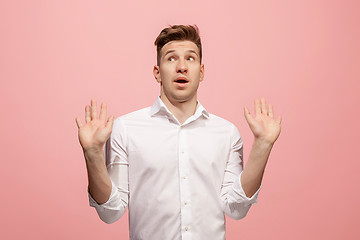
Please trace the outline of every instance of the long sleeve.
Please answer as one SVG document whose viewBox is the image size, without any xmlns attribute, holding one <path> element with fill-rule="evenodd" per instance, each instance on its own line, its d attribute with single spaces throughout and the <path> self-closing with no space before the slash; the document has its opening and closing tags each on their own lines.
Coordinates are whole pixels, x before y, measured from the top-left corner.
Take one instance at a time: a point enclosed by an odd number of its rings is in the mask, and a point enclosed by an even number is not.
<svg viewBox="0 0 360 240">
<path fill-rule="evenodd" d="M 224 176 L 221 192 L 221 198 L 224 204 L 224 210 L 225 214 L 234 219 L 239 219 L 244 218 L 252 205 L 257 203 L 257 199 L 261 186 L 257 191 L 251 198 L 247 197 L 241 185 L 241 175 L 243 168 L 243 143 L 239 133 L 236 127 L 232 124 L 231 144 L 231 148 Z"/>
<path fill-rule="evenodd" d="M 109 224 L 114 222 L 118 220 L 125 213 L 128 203 L 129 194 L 128 173 L 128 163 L 126 147 L 126 134 L 120 118 L 117 118 L 114 122 L 112 133 L 105 145 L 104 152 L 105 161 L 109 175 L 111 179 L 112 183 L 112 190 L 108 201 L 102 204 L 98 204 L 89 193 L 89 205 L 95 208 L 101 220 Z"/>
</svg>

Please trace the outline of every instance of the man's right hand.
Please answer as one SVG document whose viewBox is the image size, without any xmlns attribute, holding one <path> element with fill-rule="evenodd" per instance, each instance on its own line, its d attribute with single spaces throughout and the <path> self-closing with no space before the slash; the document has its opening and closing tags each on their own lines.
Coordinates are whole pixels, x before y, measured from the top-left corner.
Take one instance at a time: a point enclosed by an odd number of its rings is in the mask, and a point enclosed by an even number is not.
<svg viewBox="0 0 360 240">
<path fill-rule="evenodd" d="M 77 116 L 76 121 L 78 128 L 78 133 L 79 141 L 84 151 L 84 152 L 88 152 L 97 153 L 102 152 L 105 143 L 111 134 L 114 117 L 112 116 L 107 119 L 107 108 L 105 103 L 102 103 L 101 106 L 99 117 L 97 115 L 97 106 L 96 102 L 93 98 L 91 101 L 91 105 L 85 107 L 85 124 L 83 124 Z"/>
<path fill-rule="evenodd" d="M 112 188 L 112 183 L 106 168 L 103 155 L 103 147 L 105 143 L 110 136 L 112 130 L 113 120 L 113 115 L 106 120 L 107 116 L 106 115 L 106 104 L 102 102 L 99 117 L 97 115 L 97 105 L 95 100 L 93 99 L 90 106 L 86 106 L 85 111 L 85 124 L 83 124 L 77 116 L 76 121 L 78 128 L 78 135 L 80 143 L 83 149 L 87 167 L 89 186 L 89 192 L 96 202 L 100 204 L 105 203 L 109 198 Z"/>
</svg>

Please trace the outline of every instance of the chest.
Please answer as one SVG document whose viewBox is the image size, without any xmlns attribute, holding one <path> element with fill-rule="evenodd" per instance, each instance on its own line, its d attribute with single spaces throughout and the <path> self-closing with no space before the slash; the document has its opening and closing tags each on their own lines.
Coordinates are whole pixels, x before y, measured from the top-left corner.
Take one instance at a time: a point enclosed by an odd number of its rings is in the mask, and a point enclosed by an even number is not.
<svg viewBox="0 0 360 240">
<path fill-rule="evenodd" d="M 129 168 L 130 172 L 140 177 L 144 176 L 174 173 L 178 172 L 179 167 L 184 167 L 193 172 L 197 172 L 197 174 L 211 176 L 215 175 L 220 177 L 223 175 L 226 165 L 230 150 L 230 135 L 221 129 L 215 128 L 211 128 L 204 126 L 189 127 L 169 126 L 148 126 L 141 129 L 129 129 L 127 150 L 128 152 Z"/>
</svg>

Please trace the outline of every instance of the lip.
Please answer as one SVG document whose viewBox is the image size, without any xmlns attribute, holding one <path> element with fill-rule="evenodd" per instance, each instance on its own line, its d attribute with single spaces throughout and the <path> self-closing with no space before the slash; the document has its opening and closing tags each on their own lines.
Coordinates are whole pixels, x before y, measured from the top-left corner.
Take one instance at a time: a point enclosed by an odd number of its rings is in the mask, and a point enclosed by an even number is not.
<svg viewBox="0 0 360 240">
<path fill-rule="evenodd" d="M 189 80 L 185 77 L 181 76 L 177 78 L 174 80 L 174 83 L 178 86 L 182 87 L 187 86 L 185 85 L 189 83 Z"/>
</svg>

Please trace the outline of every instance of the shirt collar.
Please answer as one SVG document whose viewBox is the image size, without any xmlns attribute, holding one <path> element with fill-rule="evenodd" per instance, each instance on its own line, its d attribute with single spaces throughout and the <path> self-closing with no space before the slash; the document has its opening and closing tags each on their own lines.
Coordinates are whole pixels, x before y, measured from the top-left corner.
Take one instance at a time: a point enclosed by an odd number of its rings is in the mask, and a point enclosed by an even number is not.
<svg viewBox="0 0 360 240">
<path fill-rule="evenodd" d="M 158 114 L 161 115 L 169 115 L 173 116 L 173 115 L 168 109 L 161 99 L 158 97 L 152 106 L 150 112 L 152 117 L 153 116 Z M 201 116 L 204 116 L 205 118 L 209 118 L 209 114 L 207 110 L 203 107 L 199 101 L 197 101 L 197 105 L 196 110 L 193 116 L 196 119 Z"/>
</svg>

